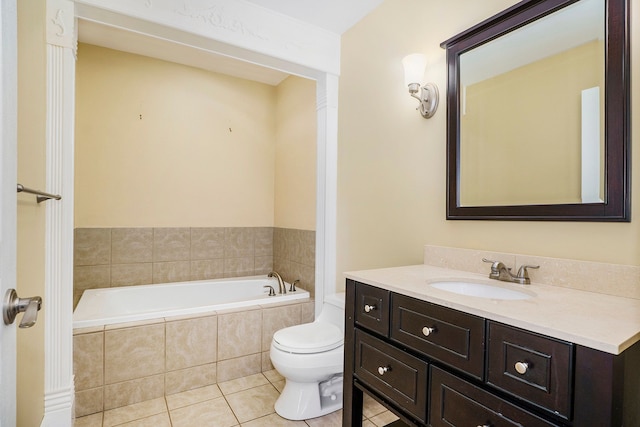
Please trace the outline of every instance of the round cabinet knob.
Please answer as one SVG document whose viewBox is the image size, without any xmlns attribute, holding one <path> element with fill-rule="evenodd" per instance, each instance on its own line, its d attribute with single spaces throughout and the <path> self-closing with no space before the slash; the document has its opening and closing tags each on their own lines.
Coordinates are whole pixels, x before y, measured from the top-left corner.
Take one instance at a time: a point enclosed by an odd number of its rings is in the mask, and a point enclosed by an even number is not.
<svg viewBox="0 0 640 427">
<path fill-rule="evenodd" d="M 525 374 L 527 371 L 529 367 L 529 364 L 525 362 L 516 362 L 515 365 L 515 370 L 520 374 Z"/>
<path fill-rule="evenodd" d="M 368 313 L 375 310 L 376 308 L 376 306 L 374 305 L 369 305 L 365 304 L 364 309 L 366 313 Z"/>
<path fill-rule="evenodd" d="M 382 367 L 381 365 L 379 368 L 378 366 L 378 371 L 379 375 L 383 376 L 386 372 L 390 371 L 390 367 L 386 366 Z"/>
<path fill-rule="evenodd" d="M 426 326 L 422 328 L 422 331 L 423 335 L 428 336 L 434 333 L 435 332 L 435 328 L 431 327 L 426 327 Z"/>
<path fill-rule="evenodd" d="M 491 427 L 491 425 L 489 424 L 485 424 L 481 425 L 476 426 L 478 427 Z"/>
</svg>

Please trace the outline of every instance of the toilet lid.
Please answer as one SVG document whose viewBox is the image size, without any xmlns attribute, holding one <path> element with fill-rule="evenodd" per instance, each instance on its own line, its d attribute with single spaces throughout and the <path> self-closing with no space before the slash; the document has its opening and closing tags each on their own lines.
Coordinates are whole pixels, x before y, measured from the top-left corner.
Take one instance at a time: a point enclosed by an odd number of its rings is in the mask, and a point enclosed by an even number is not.
<svg viewBox="0 0 640 427">
<path fill-rule="evenodd" d="M 338 347 L 343 344 L 343 336 L 340 328 L 330 323 L 318 322 L 314 322 L 285 328 L 277 331 L 273 337 L 273 343 L 275 347 L 281 350 L 293 353 L 316 353 L 328 351 Z"/>
</svg>

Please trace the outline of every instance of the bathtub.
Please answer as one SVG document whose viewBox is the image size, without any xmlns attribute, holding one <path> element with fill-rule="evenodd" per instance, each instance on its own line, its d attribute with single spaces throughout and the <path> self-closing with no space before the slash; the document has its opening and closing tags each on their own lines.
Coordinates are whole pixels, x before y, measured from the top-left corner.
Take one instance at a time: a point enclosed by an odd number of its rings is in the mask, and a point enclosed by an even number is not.
<svg viewBox="0 0 640 427">
<path fill-rule="evenodd" d="M 73 314 L 73 329 L 136 321 L 217 311 L 221 310 L 296 301 L 309 298 L 309 292 L 301 289 L 281 295 L 269 296 L 269 289 L 263 286 L 270 285 L 278 292 L 278 283 L 276 279 L 268 278 L 266 275 L 235 278 L 121 287 L 112 288 L 90 289 L 84 292 Z"/>
</svg>

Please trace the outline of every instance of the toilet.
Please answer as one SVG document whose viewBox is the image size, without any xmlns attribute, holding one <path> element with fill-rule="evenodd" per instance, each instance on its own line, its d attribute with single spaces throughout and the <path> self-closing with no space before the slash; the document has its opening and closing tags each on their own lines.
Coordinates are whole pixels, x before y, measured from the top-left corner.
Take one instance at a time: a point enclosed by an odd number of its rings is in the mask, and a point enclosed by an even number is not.
<svg viewBox="0 0 640 427">
<path fill-rule="evenodd" d="M 292 420 L 302 420 L 322 416 L 342 408 L 344 336 L 344 292 L 326 297 L 320 314 L 314 322 L 289 327 L 275 331 L 270 348 L 270 356 L 273 366 L 286 380 L 285 386 L 275 405 L 275 410 L 281 417 Z"/>
</svg>

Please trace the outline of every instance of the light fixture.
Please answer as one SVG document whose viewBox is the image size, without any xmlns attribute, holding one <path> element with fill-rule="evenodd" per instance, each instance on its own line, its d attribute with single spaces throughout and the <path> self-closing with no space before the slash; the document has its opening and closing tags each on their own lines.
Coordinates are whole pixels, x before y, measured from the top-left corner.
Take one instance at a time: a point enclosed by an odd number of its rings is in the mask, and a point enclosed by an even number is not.
<svg viewBox="0 0 640 427">
<path fill-rule="evenodd" d="M 402 62 L 404 67 L 405 81 L 411 96 L 419 100 L 420 104 L 417 108 L 424 118 L 431 118 L 435 113 L 437 109 L 439 98 L 439 94 L 437 86 L 432 83 L 427 83 L 421 87 L 421 83 L 426 66 L 426 57 L 421 54 L 412 54 L 403 58 Z"/>
</svg>

